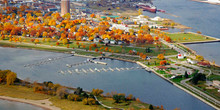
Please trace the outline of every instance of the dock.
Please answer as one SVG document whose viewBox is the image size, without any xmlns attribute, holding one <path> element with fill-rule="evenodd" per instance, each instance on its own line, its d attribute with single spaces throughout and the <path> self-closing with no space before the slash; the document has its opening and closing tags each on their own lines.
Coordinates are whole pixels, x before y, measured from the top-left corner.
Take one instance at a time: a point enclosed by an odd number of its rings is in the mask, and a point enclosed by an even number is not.
<svg viewBox="0 0 220 110">
<path fill-rule="evenodd" d="M 137 67 L 123 68 L 114 67 L 114 68 L 109 67 L 107 68 L 99 68 L 101 69 L 97 68 L 93 68 L 95 69 L 90 68 L 86 69 L 85 68 L 79 69 L 78 68 L 73 70 L 68 70 L 70 69 L 66 70 L 61 70 L 57 72 L 63 75 L 68 74 L 72 74 L 77 73 L 78 74 L 87 73 L 85 74 L 90 73 L 95 73 L 106 72 L 111 71 L 109 72 L 118 71 L 127 71 L 137 69 L 143 69 L 141 67 Z"/>
</svg>

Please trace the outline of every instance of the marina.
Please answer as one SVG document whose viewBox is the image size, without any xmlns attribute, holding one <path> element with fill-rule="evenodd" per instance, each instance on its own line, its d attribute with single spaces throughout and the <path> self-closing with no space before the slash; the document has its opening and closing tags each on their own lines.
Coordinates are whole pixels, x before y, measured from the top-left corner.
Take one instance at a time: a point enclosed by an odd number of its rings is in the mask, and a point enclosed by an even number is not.
<svg viewBox="0 0 220 110">
<path fill-rule="evenodd" d="M 27 64 L 31 64 L 31 62 L 39 61 L 41 59 L 45 59 L 50 57 L 67 56 L 69 54 L 48 52 L 43 51 L 29 50 L 9 48 L 0 48 L 0 51 L 4 51 L 4 53 L 0 53 L 0 62 L 5 65 L 0 65 L 0 69 L 10 69 L 18 74 L 19 78 L 23 79 L 28 78 L 33 81 L 38 80 L 38 82 L 50 81 L 64 85 L 72 87 L 81 87 L 86 90 L 90 91 L 94 88 L 98 88 L 103 89 L 105 93 L 115 91 L 119 93 L 132 94 L 144 102 L 150 103 L 156 105 L 163 105 L 165 109 L 169 110 L 178 107 L 184 110 L 199 110 L 203 109 L 210 110 L 214 110 L 213 108 L 199 100 L 191 95 L 176 87 L 171 84 L 158 76 L 147 71 L 135 63 L 127 62 L 116 60 L 106 59 L 101 61 L 107 63 L 107 66 L 98 64 L 90 63 L 87 65 L 82 65 L 74 68 L 70 68 L 66 67 L 66 64 L 70 64 L 73 62 L 83 62 L 88 58 L 79 57 L 75 56 L 67 58 L 51 63 L 46 64 L 41 66 L 33 66 L 32 68 L 28 68 L 24 69 L 23 65 Z M 189 106 L 182 105 L 182 101 L 183 102 Z M 16 52 L 16 55 L 11 53 Z M 116 70 L 117 67 L 120 71 Z M 41 67 L 44 66 L 44 68 Z"/>
</svg>

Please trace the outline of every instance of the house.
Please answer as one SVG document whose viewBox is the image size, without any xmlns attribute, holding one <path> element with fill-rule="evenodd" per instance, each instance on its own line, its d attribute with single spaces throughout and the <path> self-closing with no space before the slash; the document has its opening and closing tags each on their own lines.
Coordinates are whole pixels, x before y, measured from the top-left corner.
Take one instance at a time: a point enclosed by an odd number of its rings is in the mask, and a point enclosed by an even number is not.
<svg viewBox="0 0 220 110">
<path fill-rule="evenodd" d="M 124 42 L 120 40 L 116 43 L 119 45 L 122 45 Z"/>
<path fill-rule="evenodd" d="M 111 44 L 116 44 L 116 41 L 115 40 L 111 40 L 110 43 Z"/>
<path fill-rule="evenodd" d="M 95 43 L 100 43 L 98 42 L 102 39 L 98 38 L 96 38 L 92 41 Z"/>
<path fill-rule="evenodd" d="M 168 67 L 162 66 L 157 66 L 158 70 L 166 70 L 167 68 Z"/>
<path fill-rule="evenodd" d="M 110 42 L 111 41 L 107 38 L 105 38 L 103 42 L 106 44 L 109 44 Z"/>
<path fill-rule="evenodd" d="M 180 59 L 184 59 L 184 56 L 180 53 L 179 52 L 177 58 Z"/>
<path fill-rule="evenodd" d="M 198 61 L 194 61 L 190 59 L 187 59 L 187 62 L 190 64 L 196 64 L 197 62 Z"/>
<path fill-rule="evenodd" d="M 151 58 L 147 56 L 146 59 L 146 60 L 150 60 Z"/>
<path fill-rule="evenodd" d="M 150 19 L 153 21 L 161 21 L 163 19 L 158 16 Z"/>
<path fill-rule="evenodd" d="M 90 39 L 87 37 L 83 37 L 82 40 L 84 41 L 88 41 Z"/>
<path fill-rule="evenodd" d="M 213 80 L 213 84 L 211 85 L 215 86 L 215 87 L 220 89 L 220 81 L 216 80 Z"/>
<path fill-rule="evenodd" d="M 196 63 L 201 66 L 208 67 L 210 67 L 211 66 L 209 62 L 203 62 L 205 61 L 201 62 Z"/>
</svg>

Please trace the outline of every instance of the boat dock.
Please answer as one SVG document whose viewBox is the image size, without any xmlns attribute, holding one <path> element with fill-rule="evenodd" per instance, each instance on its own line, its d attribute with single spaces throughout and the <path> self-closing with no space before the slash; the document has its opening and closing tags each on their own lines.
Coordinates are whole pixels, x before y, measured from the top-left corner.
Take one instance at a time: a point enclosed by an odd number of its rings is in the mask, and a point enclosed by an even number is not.
<svg viewBox="0 0 220 110">
<path fill-rule="evenodd" d="M 74 56 L 72 55 L 68 55 L 70 56 L 63 56 L 48 58 L 46 58 L 39 62 L 31 64 L 24 65 L 24 67 L 29 67 L 38 66 L 46 64 L 59 60 L 70 57 Z"/>
<path fill-rule="evenodd" d="M 58 71 L 58 73 L 65 75 L 65 74 L 69 74 L 78 73 L 76 74 L 87 73 L 85 74 L 89 73 L 92 73 L 97 72 L 97 73 L 101 72 L 105 72 L 112 71 L 110 72 L 117 71 L 123 71 L 130 70 L 139 69 L 143 69 L 139 67 L 124 68 L 119 68 L 117 67 L 113 68 L 109 67 L 107 68 L 99 68 L 101 69 L 96 68 L 92 69 L 92 68 L 87 69 L 83 68 L 82 69 L 78 69 L 68 70 L 70 69 L 63 71 L 65 70 Z"/>
</svg>

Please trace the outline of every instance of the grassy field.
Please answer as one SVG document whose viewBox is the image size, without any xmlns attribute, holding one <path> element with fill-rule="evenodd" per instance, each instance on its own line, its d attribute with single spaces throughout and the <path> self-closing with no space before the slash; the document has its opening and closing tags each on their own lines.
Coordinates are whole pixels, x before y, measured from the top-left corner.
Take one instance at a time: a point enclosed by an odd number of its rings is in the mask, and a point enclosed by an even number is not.
<svg viewBox="0 0 220 110">
<path fill-rule="evenodd" d="M 108 98 L 98 97 L 98 100 L 102 102 L 104 104 L 108 106 L 114 107 L 117 108 L 127 109 L 131 108 L 137 110 L 135 109 L 140 109 L 149 108 L 149 104 L 141 103 L 142 102 L 132 101 L 124 102 L 117 104 L 115 104 L 113 99 L 112 98 Z M 156 108 L 156 106 L 154 110 L 158 110 Z"/>
<path fill-rule="evenodd" d="M 199 81 L 197 85 L 194 85 L 190 84 L 193 86 L 198 89 L 202 91 L 205 91 L 203 92 L 209 95 L 218 100 L 220 100 L 220 93 L 216 90 L 219 90 L 217 88 L 211 89 L 206 89 L 207 85 L 204 84 L 207 82 L 203 81 Z"/>
<path fill-rule="evenodd" d="M 98 105 L 90 105 L 92 106 L 88 105 L 85 105 L 81 102 L 70 101 L 65 99 L 59 99 L 56 97 L 52 97 L 51 99 L 50 97 L 50 101 L 54 104 L 53 105 L 62 109 L 63 110 L 83 110 L 81 109 L 86 110 L 104 110 L 104 108 L 102 106 Z"/>
<path fill-rule="evenodd" d="M 201 34 L 187 33 L 177 33 L 171 34 L 173 33 L 169 33 L 165 35 L 169 36 L 172 40 L 172 41 L 180 43 L 189 42 L 204 41 L 215 40 L 217 39 L 206 37 L 208 36 L 199 35 Z"/>
<path fill-rule="evenodd" d="M 50 96 L 43 94 L 33 92 L 33 88 L 29 88 L 21 86 L 13 86 L 1 85 L 0 83 L 0 95 L 5 96 L 7 96 L 15 98 L 29 99 L 34 100 L 41 100 L 50 98 Z"/>
<path fill-rule="evenodd" d="M 213 80 L 219 80 L 220 82 L 220 75 L 210 75 L 207 79 L 212 81 Z"/>
</svg>

